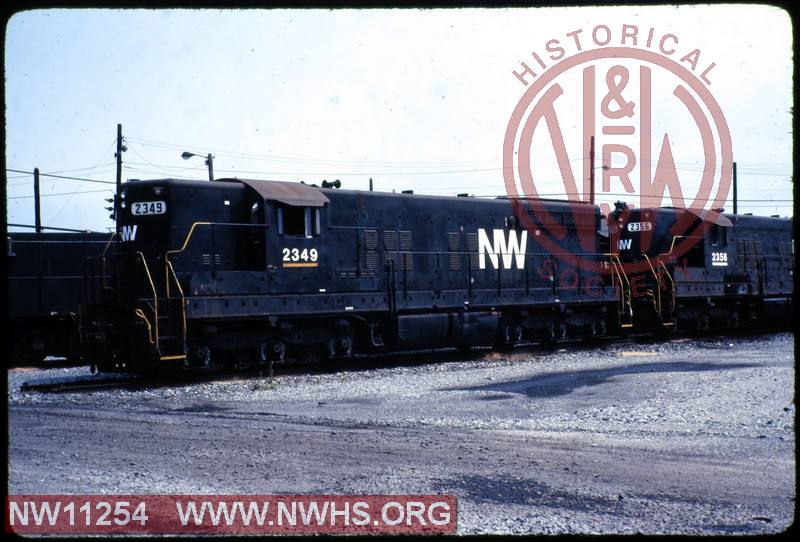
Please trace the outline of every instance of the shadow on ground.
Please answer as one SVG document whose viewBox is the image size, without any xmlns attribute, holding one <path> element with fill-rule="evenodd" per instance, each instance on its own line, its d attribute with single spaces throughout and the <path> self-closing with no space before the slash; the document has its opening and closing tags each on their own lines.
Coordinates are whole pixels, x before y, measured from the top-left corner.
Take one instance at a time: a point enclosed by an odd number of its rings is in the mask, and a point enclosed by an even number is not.
<svg viewBox="0 0 800 542">
<path fill-rule="evenodd" d="M 488 391 L 523 394 L 531 398 L 542 398 L 555 397 L 569 394 L 578 388 L 598 385 L 606 383 L 617 377 L 645 373 L 691 372 L 720 371 L 753 367 L 757 365 L 746 363 L 657 362 L 653 363 L 635 364 L 611 367 L 603 369 L 550 373 L 527 379 L 502 382 L 473 387 L 447 388 L 443 391 Z M 487 396 L 486 400 L 496 400 L 502 398 L 497 396 Z"/>
</svg>

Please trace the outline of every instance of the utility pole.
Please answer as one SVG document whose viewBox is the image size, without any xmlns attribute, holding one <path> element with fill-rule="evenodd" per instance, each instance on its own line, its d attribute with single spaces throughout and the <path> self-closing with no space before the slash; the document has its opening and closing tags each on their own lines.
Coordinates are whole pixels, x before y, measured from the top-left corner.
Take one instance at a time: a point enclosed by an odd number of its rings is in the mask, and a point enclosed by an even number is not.
<svg viewBox="0 0 800 542">
<path fill-rule="evenodd" d="M 40 195 L 40 184 L 39 169 L 34 167 L 34 187 L 35 209 L 35 230 L 37 234 L 42 232 L 41 218 Z"/>
<path fill-rule="evenodd" d="M 207 156 L 206 165 L 208 166 L 209 180 L 209 181 L 213 181 L 214 180 L 213 171 L 213 157 L 211 153 L 210 152 Z"/>
<path fill-rule="evenodd" d="M 116 232 L 119 233 L 120 194 L 121 192 L 122 162 L 122 154 L 123 150 L 122 137 L 122 125 L 117 123 L 117 132 L 116 151 L 115 155 L 116 161 L 116 190 L 114 198 L 114 217 L 116 228 Z"/>
<path fill-rule="evenodd" d="M 590 139 L 590 192 L 589 203 L 594 206 L 595 203 L 595 149 L 595 137 L 593 134 Z"/>
<path fill-rule="evenodd" d="M 736 162 L 733 162 L 733 214 L 737 214 L 738 208 L 737 195 L 737 166 Z"/>
</svg>

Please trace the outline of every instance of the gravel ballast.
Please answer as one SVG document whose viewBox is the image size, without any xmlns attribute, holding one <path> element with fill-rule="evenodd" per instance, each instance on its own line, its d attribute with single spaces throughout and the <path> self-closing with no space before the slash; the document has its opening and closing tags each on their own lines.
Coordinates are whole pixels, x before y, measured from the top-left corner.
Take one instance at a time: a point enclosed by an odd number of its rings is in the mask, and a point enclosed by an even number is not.
<svg viewBox="0 0 800 542">
<path fill-rule="evenodd" d="M 274 379 L 246 376 L 176 386 L 53 393 L 20 392 L 22 382 L 40 383 L 88 377 L 88 368 L 8 370 L 9 490 L 11 494 L 54 493 L 221 493 L 225 494 L 326 493 L 366 494 L 441 493 L 458 496 L 459 533 L 634 533 L 707 534 L 780 532 L 792 525 L 795 505 L 794 347 L 792 334 L 565 347 L 551 352 L 522 349 L 507 353 L 491 352 L 443 362 L 436 354 L 414 355 L 415 363 L 367 370 L 283 375 Z"/>
</svg>

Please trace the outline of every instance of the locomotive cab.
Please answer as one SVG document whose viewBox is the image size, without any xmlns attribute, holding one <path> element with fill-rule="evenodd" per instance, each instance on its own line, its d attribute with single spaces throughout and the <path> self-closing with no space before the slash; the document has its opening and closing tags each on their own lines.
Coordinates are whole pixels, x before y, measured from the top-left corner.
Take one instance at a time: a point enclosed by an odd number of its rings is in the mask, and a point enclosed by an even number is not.
<svg viewBox="0 0 800 542">
<path fill-rule="evenodd" d="M 616 249 L 629 274 L 632 296 L 637 304 L 640 323 L 674 322 L 684 329 L 703 330 L 713 327 L 729 328 L 753 322 L 768 304 L 775 310 L 790 307 L 792 267 L 791 250 L 791 228 L 786 226 L 787 219 L 722 214 L 722 209 L 697 212 L 688 209 L 664 208 L 630 209 L 619 203 L 616 210 L 608 218 L 612 249 Z"/>
<path fill-rule="evenodd" d="M 616 210 L 608 216 L 612 248 L 617 252 L 622 262 L 632 263 L 661 258 L 680 259 L 682 267 L 702 268 L 715 267 L 714 263 L 720 264 L 728 261 L 729 240 L 732 236 L 731 231 L 733 224 L 730 219 L 717 211 L 696 213 L 690 210 L 669 207 L 655 208 L 629 209 L 625 204 L 618 203 Z"/>
<path fill-rule="evenodd" d="M 217 306 L 216 300 L 232 296 L 265 296 L 275 293 L 304 293 L 317 290 L 323 271 L 320 242 L 327 198 L 317 187 L 294 183 L 223 179 L 211 182 L 163 179 L 125 182 L 120 193 L 119 230 L 113 250 L 88 274 L 101 277 L 109 267 L 111 276 L 86 303 L 95 322 L 117 322 L 95 333 L 92 343 L 102 351 L 103 344 L 118 344 L 117 352 L 94 352 L 95 357 L 110 360 L 114 369 L 185 359 L 192 332 L 187 323 L 189 310 L 235 318 L 242 312 L 247 313 L 247 299 L 232 306 L 228 300 Z M 214 325 L 210 317 L 206 327 Z"/>
<path fill-rule="evenodd" d="M 612 248 L 616 250 L 629 275 L 633 300 L 638 306 L 638 323 L 644 327 L 663 326 L 671 327 L 675 323 L 676 297 L 690 294 L 697 297 L 723 294 L 727 277 L 725 270 L 728 260 L 734 256 L 730 254 L 731 220 L 717 211 L 697 212 L 669 207 L 632 209 L 619 202 L 614 212 L 609 215 L 609 228 Z"/>
</svg>

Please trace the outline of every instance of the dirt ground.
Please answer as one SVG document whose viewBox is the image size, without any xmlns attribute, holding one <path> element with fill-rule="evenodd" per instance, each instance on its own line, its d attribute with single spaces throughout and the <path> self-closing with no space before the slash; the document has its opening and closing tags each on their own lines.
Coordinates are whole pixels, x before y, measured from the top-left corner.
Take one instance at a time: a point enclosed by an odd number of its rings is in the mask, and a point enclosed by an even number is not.
<svg viewBox="0 0 800 542">
<path fill-rule="evenodd" d="M 794 340 L 791 334 L 770 335 L 573 347 L 547 352 L 528 349 L 506 353 L 488 352 L 445 362 L 433 355 L 384 368 L 278 376 L 274 379 L 249 377 L 145 389 L 113 389 L 52 394 L 19 391 L 20 384 L 87 375 L 88 369 L 8 370 L 9 493 L 186 493 L 267 494 L 277 493 L 354 494 L 440 493 L 459 497 L 459 533 L 703 533 L 707 534 L 780 532 L 793 524 L 795 507 Z"/>
</svg>

